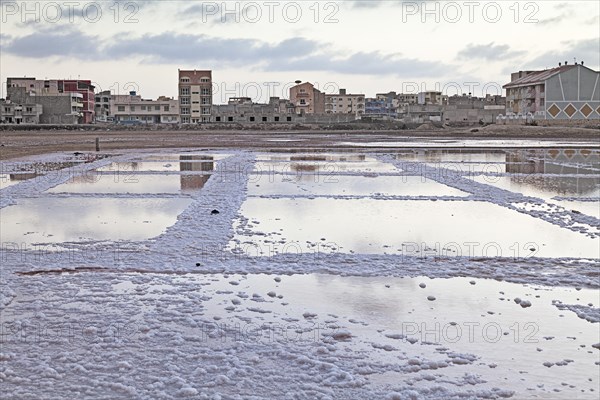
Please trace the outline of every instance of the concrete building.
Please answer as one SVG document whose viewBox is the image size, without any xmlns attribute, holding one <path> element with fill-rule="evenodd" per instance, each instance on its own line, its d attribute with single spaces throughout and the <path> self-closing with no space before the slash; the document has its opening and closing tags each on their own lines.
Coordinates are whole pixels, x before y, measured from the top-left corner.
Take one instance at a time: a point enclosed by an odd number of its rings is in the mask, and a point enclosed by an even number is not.
<svg viewBox="0 0 600 400">
<path fill-rule="evenodd" d="M 41 105 L 41 112 L 39 119 L 39 123 L 46 124 L 75 124 L 82 123 L 84 119 L 84 114 L 83 95 L 76 92 L 57 93 L 51 92 L 47 93 L 37 94 L 33 91 L 26 90 L 26 88 L 21 86 L 13 85 L 7 88 L 8 99 L 15 103 Z"/>
<path fill-rule="evenodd" d="M 95 118 L 95 98 L 94 91 L 95 87 L 92 85 L 90 80 L 59 80 L 55 79 L 47 80 L 41 80 L 31 77 L 25 77 L 21 78 L 15 77 L 7 78 L 7 94 L 10 88 L 20 87 L 25 89 L 30 96 L 51 96 L 64 95 L 72 93 L 76 93 L 82 95 L 77 97 L 81 100 L 82 106 L 80 118 L 78 122 L 86 124 L 93 123 Z M 51 110 L 47 110 L 43 113 L 50 115 Z M 47 98 L 44 102 L 48 102 Z"/>
<path fill-rule="evenodd" d="M 447 96 L 443 95 L 438 91 L 426 91 L 417 93 L 417 103 L 421 105 L 442 105 L 447 104 Z"/>
<path fill-rule="evenodd" d="M 212 121 L 218 123 L 275 123 L 294 122 L 295 118 L 294 108 L 289 101 L 275 97 L 271 97 L 269 103 L 254 103 L 251 98 L 245 97 L 237 97 L 228 99 L 228 104 L 224 105 L 213 105 L 212 117 Z"/>
<path fill-rule="evenodd" d="M 418 104 L 418 94 L 412 93 L 401 93 L 396 96 L 397 101 L 398 100 L 399 105 L 411 105 Z"/>
<path fill-rule="evenodd" d="M 125 124 L 176 124 L 180 122 L 180 113 L 178 100 L 168 97 L 162 96 L 155 100 L 144 99 L 134 91 L 127 95 L 112 95 L 110 98 L 110 111 L 109 115 L 115 122 Z"/>
<path fill-rule="evenodd" d="M 386 120 L 393 119 L 397 118 L 398 114 L 398 108 L 394 104 L 393 98 L 389 97 L 382 97 L 378 98 L 367 98 L 365 101 L 365 110 L 364 117 L 367 117 L 371 119 L 381 119 Z"/>
<path fill-rule="evenodd" d="M 9 100 L 0 99 L 0 123 L 13 124 L 38 124 L 40 121 L 40 117 L 43 108 L 42 105 L 30 103 L 28 104 L 16 103 Z"/>
<path fill-rule="evenodd" d="M 296 85 L 290 88 L 290 101 L 294 107 L 295 112 L 300 115 L 311 114 L 325 114 L 325 94 L 314 87 L 314 85 L 309 82 L 300 83 L 302 82 L 296 80 Z"/>
<path fill-rule="evenodd" d="M 96 121 L 103 122 L 109 122 L 110 116 L 111 118 L 110 111 L 110 107 L 112 95 L 110 90 L 106 90 L 108 91 L 103 91 L 95 95 L 95 117 Z"/>
<path fill-rule="evenodd" d="M 506 112 L 507 116 L 518 115 L 525 116 L 530 113 L 534 119 L 555 120 L 596 120 L 600 118 L 600 84 L 599 79 L 600 73 L 584 66 L 583 63 L 570 65 L 566 62 L 554 68 L 540 71 L 521 71 L 511 74 L 511 82 L 503 86 L 506 91 Z"/>
<path fill-rule="evenodd" d="M 179 107 L 180 117 L 180 122 L 184 124 L 193 123 L 206 123 L 211 122 L 212 106 L 213 101 L 212 70 L 184 70 L 178 69 L 178 76 Z"/>
<path fill-rule="evenodd" d="M 325 94 L 325 114 L 349 114 L 354 115 L 358 118 L 365 113 L 365 94 L 348 94 L 345 89 L 340 89 L 338 94 Z"/>
</svg>

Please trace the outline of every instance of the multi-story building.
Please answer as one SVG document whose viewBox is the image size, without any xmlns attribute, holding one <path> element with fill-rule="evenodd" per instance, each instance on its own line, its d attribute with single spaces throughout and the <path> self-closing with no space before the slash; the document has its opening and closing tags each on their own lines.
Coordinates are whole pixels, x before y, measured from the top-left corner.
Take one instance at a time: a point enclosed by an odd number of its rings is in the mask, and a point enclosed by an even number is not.
<svg viewBox="0 0 600 400">
<path fill-rule="evenodd" d="M 418 104 L 418 94 L 414 93 L 401 93 L 396 96 L 396 97 L 400 105 L 411 105 Z"/>
<path fill-rule="evenodd" d="M 419 92 L 417 96 L 417 103 L 421 105 L 443 105 L 447 104 L 447 96 L 443 95 L 442 96 L 442 92 L 436 91 L 426 91 L 422 92 Z"/>
<path fill-rule="evenodd" d="M 112 95 L 110 90 L 106 90 L 108 91 L 103 91 L 95 95 L 95 117 L 96 121 L 103 122 L 108 122 L 110 117 L 110 107 Z"/>
<path fill-rule="evenodd" d="M 302 115 L 309 114 L 325 114 L 325 94 L 314 87 L 314 85 L 309 82 L 300 83 L 302 82 L 296 80 L 296 85 L 290 88 L 290 100 L 295 110 L 296 114 Z"/>
<path fill-rule="evenodd" d="M 506 115 L 518 114 L 525 115 L 530 113 L 536 118 L 545 119 L 568 120 L 590 120 L 600 118 L 600 84 L 599 79 L 600 73 L 580 64 L 570 65 L 566 62 L 554 68 L 540 71 L 521 71 L 511 74 L 511 82 L 503 86 L 506 91 Z"/>
<path fill-rule="evenodd" d="M 347 94 L 346 89 L 340 89 L 338 94 L 325 94 L 325 114 L 352 114 L 359 118 L 365 111 L 365 94 Z"/>
<path fill-rule="evenodd" d="M 37 94 L 33 91 L 29 91 L 21 86 L 12 85 L 7 88 L 8 99 L 14 103 L 27 104 L 35 104 L 41 106 L 41 113 L 39 119 L 39 123 L 46 124 L 75 124 L 82 123 L 83 119 L 83 95 L 77 92 L 57 93 L 51 94 L 47 93 Z"/>
<path fill-rule="evenodd" d="M 375 119 L 395 119 L 398 114 L 398 110 L 394 107 L 392 98 L 388 97 L 378 98 L 366 98 L 365 103 L 365 111 L 364 116 Z"/>
<path fill-rule="evenodd" d="M 20 87 L 25 89 L 30 96 L 51 96 L 74 93 L 80 94 L 82 106 L 80 118 L 78 122 L 88 124 L 94 122 L 95 112 L 95 102 L 94 87 L 90 80 L 59 80 L 55 79 L 49 80 L 41 80 L 31 77 L 17 78 L 19 77 L 7 78 L 7 92 L 12 88 Z"/>
<path fill-rule="evenodd" d="M 206 123 L 211 122 L 212 105 L 213 101 L 212 74 L 212 70 L 180 70 L 178 76 L 179 103 L 180 121 L 185 124 L 190 123 Z"/>
<path fill-rule="evenodd" d="M 15 124 L 38 124 L 40 121 L 40 117 L 43 108 L 41 104 L 28 103 L 24 104 L 20 103 L 16 103 L 9 100 L 0 99 L 0 123 Z"/>
<path fill-rule="evenodd" d="M 150 100 L 144 99 L 139 95 L 132 91 L 129 95 L 112 95 L 110 98 L 110 111 L 109 115 L 116 123 L 131 124 L 174 124 L 179 123 L 180 118 L 179 102 L 175 99 L 163 96 L 160 97 L 156 100 Z"/>
</svg>

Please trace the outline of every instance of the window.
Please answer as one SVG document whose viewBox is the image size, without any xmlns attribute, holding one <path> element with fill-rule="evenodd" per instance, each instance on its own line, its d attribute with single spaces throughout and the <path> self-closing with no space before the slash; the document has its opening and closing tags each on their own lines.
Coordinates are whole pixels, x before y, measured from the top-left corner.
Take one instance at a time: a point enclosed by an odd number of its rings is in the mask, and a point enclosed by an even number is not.
<svg viewBox="0 0 600 400">
<path fill-rule="evenodd" d="M 95 102 L 100 102 L 100 97 L 96 97 L 95 100 Z"/>
<path fill-rule="evenodd" d="M 185 96 L 189 96 L 190 92 L 190 88 L 188 87 L 182 87 L 180 90 L 180 95 Z"/>
<path fill-rule="evenodd" d="M 305 99 L 301 99 L 300 101 L 300 105 L 306 105 L 306 100 Z"/>
<path fill-rule="evenodd" d="M 274 116 L 274 121 L 277 122 L 279 122 L 280 119 L 277 115 L 275 118 Z"/>
<path fill-rule="evenodd" d="M 186 97 L 182 97 L 181 99 L 180 97 L 180 104 L 185 105 L 189 105 L 190 103 L 190 99 Z"/>
<path fill-rule="evenodd" d="M 269 121 L 268 120 L 268 118 L 266 117 L 262 117 L 262 121 L 265 122 Z"/>
<path fill-rule="evenodd" d="M 130 106 L 130 111 L 135 111 L 136 107 L 135 109 L 135 106 Z"/>
<path fill-rule="evenodd" d="M 210 89 L 204 88 L 205 89 L 201 89 L 201 94 L 204 95 L 210 95 L 211 93 L 210 94 Z"/>
<path fill-rule="evenodd" d="M 215 120 L 217 121 L 215 122 L 221 122 L 221 117 L 219 116 L 217 116 Z"/>
<path fill-rule="evenodd" d="M 141 108 L 141 110 L 145 111 L 146 110 L 146 106 L 144 105 L 142 105 Z"/>
<path fill-rule="evenodd" d="M 170 106 L 169 105 L 165 105 L 163 108 L 165 112 L 168 112 L 170 110 Z"/>
<path fill-rule="evenodd" d="M 188 77 L 182 77 L 180 80 L 181 83 L 188 83 L 190 82 L 190 78 Z"/>
<path fill-rule="evenodd" d="M 199 104 L 199 101 L 193 101 L 192 104 Z"/>
<path fill-rule="evenodd" d="M 251 117 L 249 118 L 250 122 L 254 122 L 255 121 L 255 117 Z"/>
<path fill-rule="evenodd" d="M 208 108 L 202 108 L 202 113 L 204 114 L 208 114 L 210 113 L 210 109 Z"/>
<path fill-rule="evenodd" d="M 181 110 L 181 114 L 184 115 L 189 115 L 190 113 L 190 111 L 188 107 L 182 107 Z"/>
<path fill-rule="evenodd" d="M 189 117 L 182 117 L 182 123 L 189 123 L 190 119 L 189 121 Z"/>
<path fill-rule="evenodd" d="M 33 112 L 33 108 L 31 107 L 26 107 L 26 112 L 30 113 Z"/>
<path fill-rule="evenodd" d="M 233 117 L 228 117 L 228 121 L 231 122 L 233 122 Z"/>
<path fill-rule="evenodd" d="M 304 93 L 307 91 L 304 89 L 300 89 L 300 93 Z"/>
<path fill-rule="evenodd" d="M 287 119 L 288 122 L 291 122 L 292 121 L 292 117 L 288 116 Z"/>
<path fill-rule="evenodd" d="M 156 110 L 154 111 L 160 111 L 160 105 L 156 105 L 154 109 Z"/>
<path fill-rule="evenodd" d="M 193 91 L 192 94 L 195 95 L 199 95 L 200 93 L 196 91 Z"/>
<path fill-rule="evenodd" d="M 125 106 L 118 106 L 118 111 L 120 112 L 124 112 L 125 110 Z"/>
<path fill-rule="evenodd" d="M 205 105 L 209 105 L 210 103 L 210 99 L 208 98 L 202 98 L 202 104 Z"/>
<path fill-rule="evenodd" d="M 210 78 L 209 78 L 203 77 L 205 78 L 201 78 L 200 81 L 202 83 L 208 83 L 210 82 Z"/>
</svg>

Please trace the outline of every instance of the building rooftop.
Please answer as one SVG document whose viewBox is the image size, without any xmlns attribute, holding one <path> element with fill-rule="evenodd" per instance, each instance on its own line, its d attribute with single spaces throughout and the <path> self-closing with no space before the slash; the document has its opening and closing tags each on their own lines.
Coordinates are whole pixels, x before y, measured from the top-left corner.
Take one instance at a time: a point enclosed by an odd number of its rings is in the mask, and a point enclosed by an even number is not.
<svg viewBox="0 0 600 400">
<path fill-rule="evenodd" d="M 522 86 L 526 86 L 538 84 L 543 83 L 549 78 L 557 74 L 571 69 L 578 65 L 563 65 L 555 68 L 539 71 L 533 71 L 528 74 L 509 83 L 504 85 L 503 88 L 510 88 Z"/>
</svg>

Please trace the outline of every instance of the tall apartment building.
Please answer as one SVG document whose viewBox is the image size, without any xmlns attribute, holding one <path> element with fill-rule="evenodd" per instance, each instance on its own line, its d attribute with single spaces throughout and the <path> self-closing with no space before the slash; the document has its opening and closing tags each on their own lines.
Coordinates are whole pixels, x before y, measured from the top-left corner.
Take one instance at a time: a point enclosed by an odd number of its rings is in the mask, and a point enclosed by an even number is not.
<svg viewBox="0 0 600 400">
<path fill-rule="evenodd" d="M 304 115 L 305 114 L 325 114 L 325 94 L 314 87 L 314 85 L 309 82 L 300 83 L 302 82 L 296 80 L 296 85 L 290 88 L 290 101 L 294 106 L 296 114 Z"/>
<path fill-rule="evenodd" d="M 90 80 L 59 80 L 55 79 L 47 80 L 40 80 L 33 77 L 25 77 L 21 78 L 15 77 L 7 78 L 7 93 L 13 88 L 19 87 L 25 89 L 28 95 L 42 97 L 76 93 L 82 96 L 78 96 L 81 100 L 82 105 L 81 114 L 79 120 L 80 123 L 88 124 L 94 122 L 95 112 L 95 102 L 94 87 Z"/>
<path fill-rule="evenodd" d="M 179 69 L 178 72 L 179 103 L 180 121 L 185 124 L 190 123 L 204 123 L 211 122 L 212 104 L 213 93 L 212 84 L 212 70 L 183 70 Z"/>
<path fill-rule="evenodd" d="M 365 94 L 347 94 L 346 89 L 340 89 L 338 94 L 325 94 L 325 114 L 352 114 L 358 117 L 359 116 L 364 114 L 365 110 Z"/>
</svg>

